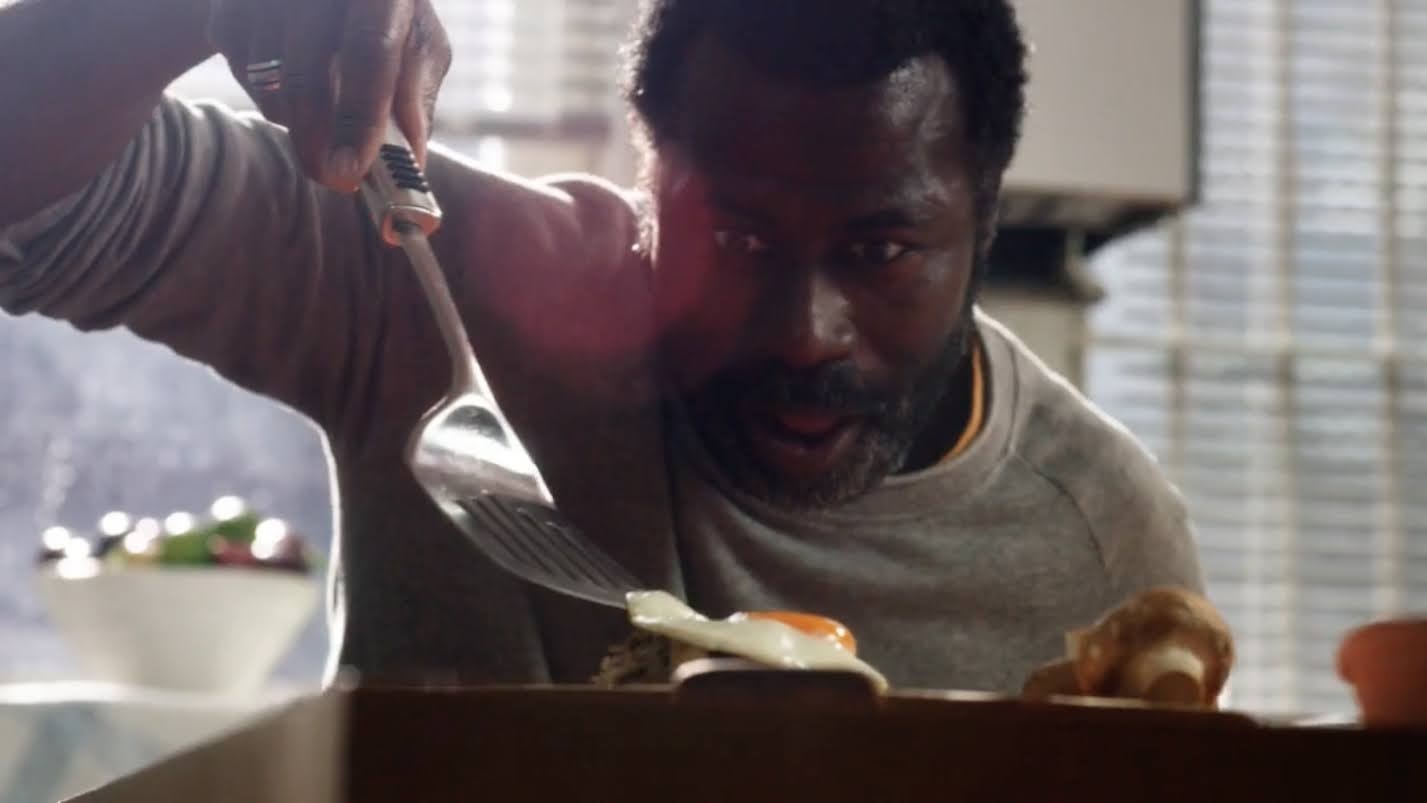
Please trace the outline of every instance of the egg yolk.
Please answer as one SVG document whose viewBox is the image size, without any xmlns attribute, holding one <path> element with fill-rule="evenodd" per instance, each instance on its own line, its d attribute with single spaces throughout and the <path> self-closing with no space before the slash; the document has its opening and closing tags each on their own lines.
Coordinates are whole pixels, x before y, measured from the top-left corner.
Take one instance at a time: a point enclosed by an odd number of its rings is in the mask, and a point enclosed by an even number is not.
<svg viewBox="0 0 1427 803">
<path fill-rule="evenodd" d="M 754 620 L 760 619 L 777 621 L 814 638 L 824 639 L 832 642 L 852 655 L 856 655 L 857 649 L 856 639 L 848 628 L 836 621 L 829 618 L 811 614 L 782 611 L 759 611 L 740 614 L 741 617 Z"/>
</svg>

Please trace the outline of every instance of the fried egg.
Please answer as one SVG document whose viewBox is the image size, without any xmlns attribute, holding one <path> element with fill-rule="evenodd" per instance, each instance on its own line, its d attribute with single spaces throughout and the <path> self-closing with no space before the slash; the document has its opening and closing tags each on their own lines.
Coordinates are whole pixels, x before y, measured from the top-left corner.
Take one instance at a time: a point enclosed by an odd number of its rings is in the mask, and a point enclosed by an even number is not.
<svg viewBox="0 0 1427 803">
<path fill-rule="evenodd" d="M 856 656 L 856 642 L 846 628 L 825 618 L 804 614 L 773 612 L 740 613 L 718 621 L 703 616 L 669 593 L 661 591 L 639 591 L 626 596 L 630 621 L 638 628 L 704 651 L 732 655 L 772 667 L 787 669 L 851 671 L 867 677 L 881 693 L 887 691 L 888 683 L 882 674 Z"/>
</svg>

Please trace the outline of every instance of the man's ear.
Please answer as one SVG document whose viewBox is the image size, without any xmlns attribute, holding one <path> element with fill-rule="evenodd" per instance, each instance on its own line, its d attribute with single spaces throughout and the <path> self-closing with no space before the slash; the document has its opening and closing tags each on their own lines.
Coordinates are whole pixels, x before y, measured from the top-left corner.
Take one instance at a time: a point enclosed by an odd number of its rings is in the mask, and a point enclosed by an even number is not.
<svg viewBox="0 0 1427 803">
<path fill-rule="evenodd" d="M 637 187 L 628 189 L 624 193 L 626 201 L 635 212 L 637 229 L 635 248 L 640 258 L 645 262 L 645 266 L 651 273 L 655 267 L 655 257 L 658 245 L 658 231 L 657 204 L 647 185 L 642 184 Z"/>
</svg>

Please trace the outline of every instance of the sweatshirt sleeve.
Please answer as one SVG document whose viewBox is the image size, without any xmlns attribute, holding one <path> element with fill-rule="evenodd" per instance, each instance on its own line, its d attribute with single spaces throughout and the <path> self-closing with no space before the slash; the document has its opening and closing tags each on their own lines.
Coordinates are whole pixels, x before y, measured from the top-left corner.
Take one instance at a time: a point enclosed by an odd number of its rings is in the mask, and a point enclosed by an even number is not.
<svg viewBox="0 0 1427 803">
<path fill-rule="evenodd" d="M 1022 457 L 1073 501 L 1100 556 L 1107 585 L 1102 607 L 1106 609 L 1144 590 L 1158 586 L 1176 586 L 1203 593 L 1205 585 L 1196 536 L 1184 498 L 1152 454 L 1123 425 L 1113 419 L 1062 378 L 1052 376 L 1037 360 L 1024 356 L 1017 362 L 1026 396 L 1023 418 Z"/>
<path fill-rule="evenodd" d="M 114 162 L 79 191 L 27 219 L 0 229 L 0 309 L 14 315 L 33 313 L 64 320 L 84 331 L 122 326 L 209 366 L 237 384 L 290 405 L 327 426 L 338 417 L 379 340 L 364 323 L 382 295 L 387 251 L 378 244 L 358 199 L 327 190 L 307 180 L 299 168 L 285 132 L 258 117 L 238 114 L 218 105 L 189 103 L 165 96 L 150 122 Z"/>
<path fill-rule="evenodd" d="M 1066 486 L 1071 488 L 1097 540 L 1116 602 L 1157 586 L 1175 586 L 1202 593 L 1206 591 L 1195 531 L 1183 496 L 1151 454 L 1126 429 L 1089 405 L 1082 414 L 1094 423 L 1082 428 L 1085 439 L 1078 447 L 1082 468 L 1093 467 L 1090 471 L 1061 471 Z"/>
</svg>

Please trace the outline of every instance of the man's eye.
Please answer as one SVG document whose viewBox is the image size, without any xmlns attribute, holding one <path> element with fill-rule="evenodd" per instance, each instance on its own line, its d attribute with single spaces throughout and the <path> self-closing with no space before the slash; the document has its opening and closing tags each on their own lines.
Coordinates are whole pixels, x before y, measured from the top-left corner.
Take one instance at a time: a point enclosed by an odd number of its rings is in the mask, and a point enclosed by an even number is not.
<svg viewBox="0 0 1427 803">
<path fill-rule="evenodd" d="M 850 244 L 848 251 L 854 261 L 861 264 L 878 265 L 884 265 L 895 261 L 908 252 L 908 248 L 898 243 L 889 241 L 867 241 Z"/>
<path fill-rule="evenodd" d="M 734 230 L 717 230 L 714 235 L 715 243 L 723 250 L 733 253 L 747 255 L 757 255 L 766 252 L 769 247 L 766 242 L 756 235 L 746 232 Z"/>
</svg>

